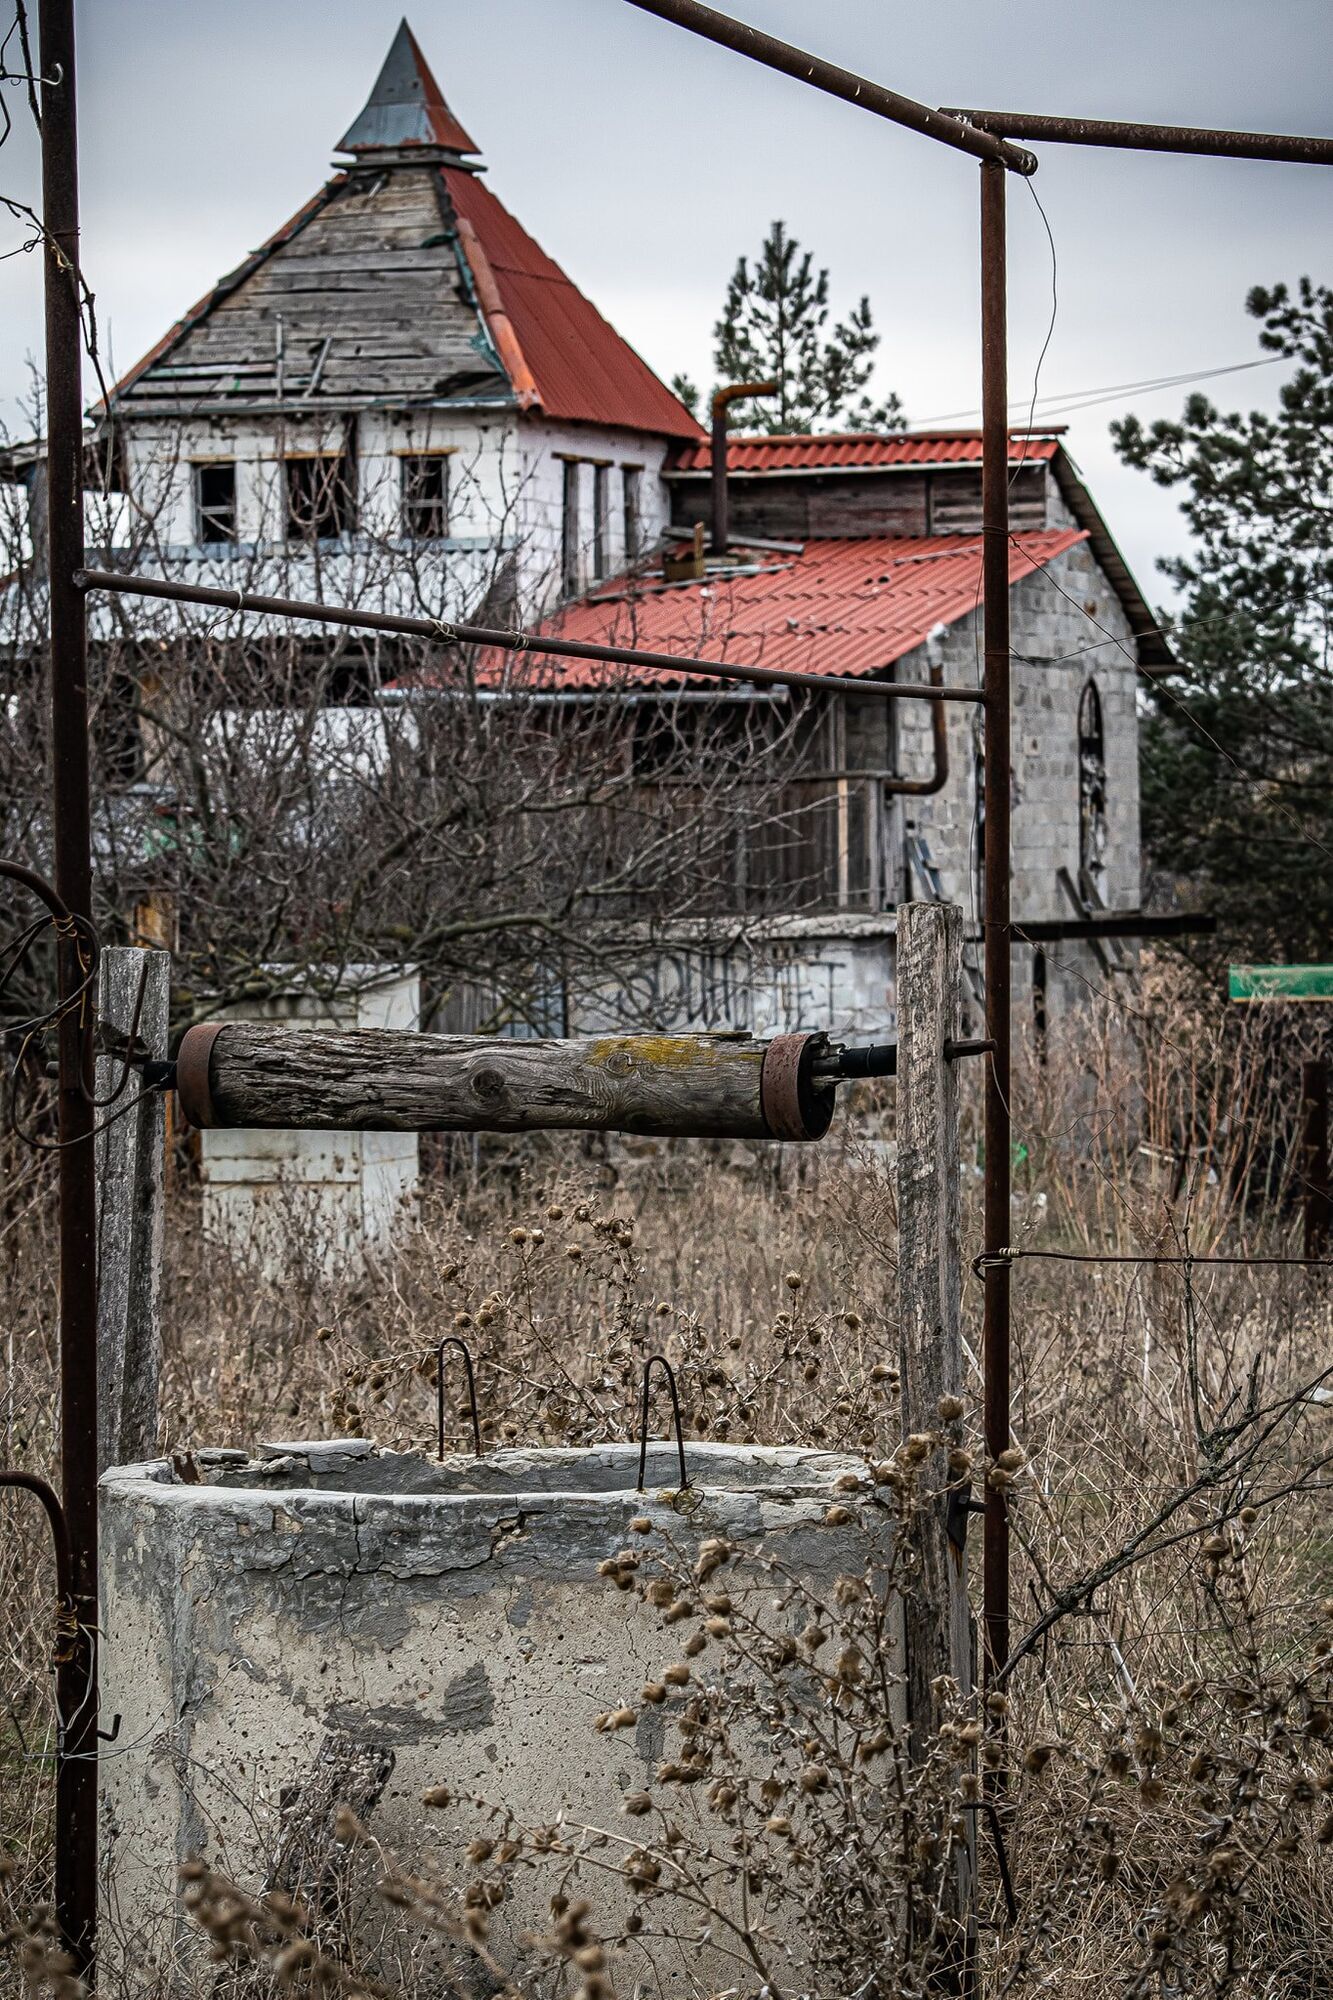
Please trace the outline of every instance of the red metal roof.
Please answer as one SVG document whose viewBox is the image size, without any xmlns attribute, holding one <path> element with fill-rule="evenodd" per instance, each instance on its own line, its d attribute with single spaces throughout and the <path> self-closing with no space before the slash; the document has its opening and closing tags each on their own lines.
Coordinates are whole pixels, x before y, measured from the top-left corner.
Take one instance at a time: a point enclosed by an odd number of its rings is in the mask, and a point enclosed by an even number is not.
<svg viewBox="0 0 1333 2000">
<path fill-rule="evenodd" d="M 981 463 L 981 431 L 962 432 L 736 436 L 728 440 L 728 468 L 730 472 L 759 474 L 830 469 L 971 465 Z M 1057 435 L 1010 435 L 1010 462 L 1048 462 L 1060 448 Z M 711 442 L 708 438 L 673 449 L 667 471 L 703 473 L 711 468 Z"/>
<path fill-rule="evenodd" d="M 684 407 L 477 176 L 464 169 L 445 166 L 441 171 L 457 214 L 473 224 L 494 274 L 503 304 L 535 383 L 542 411 L 552 419 L 591 423 L 693 441 L 703 436 L 699 426 Z"/>
<path fill-rule="evenodd" d="M 550 636 L 840 677 L 879 673 L 924 643 L 937 624 L 951 625 L 981 604 L 981 536 L 932 536 L 811 542 L 800 557 L 766 559 L 734 577 L 713 574 L 698 582 L 671 585 L 640 580 L 606 586 L 549 618 L 539 629 Z M 672 685 L 672 675 L 548 657 L 522 670 L 543 688 L 588 689 L 634 684 Z M 1009 566 L 1011 586 L 1087 539 L 1085 531 L 1073 529 L 1035 531 L 1014 536 Z M 514 673 L 512 660 L 497 655 L 480 663 L 484 678 Z"/>
</svg>

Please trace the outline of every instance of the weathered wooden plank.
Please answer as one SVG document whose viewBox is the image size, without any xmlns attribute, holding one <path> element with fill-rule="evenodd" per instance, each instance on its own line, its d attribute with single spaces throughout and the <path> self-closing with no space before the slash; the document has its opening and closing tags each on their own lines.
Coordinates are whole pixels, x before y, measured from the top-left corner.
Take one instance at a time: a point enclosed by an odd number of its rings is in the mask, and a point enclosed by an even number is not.
<svg viewBox="0 0 1333 2000">
<path fill-rule="evenodd" d="M 156 1450 L 165 1146 L 164 1099 L 159 1091 L 143 1097 L 140 1073 L 133 1068 L 121 1096 L 96 1112 L 103 1126 L 96 1136 L 98 1212 L 98 1468 L 150 1459 Z M 136 1042 L 152 1059 L 164 1059 L 167 1055 L 170 955 L 166 952 L 114 946 L 101 953 L 98 1016 L 110 1034 L 128 1038 L 143 981 Z M 98 1057 L 97 1096 L 104 1099 L 115 1091 L 125 1071 L 121 1058 L 115 1052 Z"/>
<path fill-rule="evenodd" d="M 437 175 L 424 171 L 395 173 L 369 189 L 356 184 L 335 195 L 293 238 L 247 276 L 167 357 L 168 366 L 206 367 L 215 359 L 221 372 L 238 353 L 251 363 L 274 347 L 277 315 L 282 314 L 289 390 L 299 398 L 305 349 L 332 334 L 337 338 L 320 381 L 322 397 L 374 393 L 431 396 L 439 378 L 477 366 L 478 311 L 461 288 L 456 247 L 446 238 Z M 160 377 L 151 368 L 134 397 L 140 409 L 189 408 L 209 394 L 196 383 Z M 356 348 L 366 345 L 390 376 L 367 377 Z M 406 372 L 392 366 L 399 344 L 411 360 Z"/>
<path fill-rule="evenodd" d="M 912 1586 L 904 1591 L 907 1698 L 913 1760 L 923 1763 L 945 1715 L 939 1687 L 950 1679 L 965 1698 L 972 1686 L 972 1638 L 964 1547 L 950 1537 L 950 1451 L 961 1446 L 962 1383 L 958 1089 L 956 1066 L 945 1054 L 946 1042 L 958 1034 L 963 922 L 960 908 L 916 902 L 898 908 L 896 946 L 898 1025 L 897 1085 L 898 1283 L 903 1437 L 938 1438 L 916 1463 L 916 1501 L 904 1524 L 915 1557 Z M 972 1867 L 970 1848 L 941 1892 L 952 1917 L 965 1924 L 970 1907 Z"/>
<path fill-rule="evenodd" d="M 233 1127 L 344 1130 L 619 1130 L 662 1136 L 767 1137 L 760 1086 L 765 1045 L 710 1036 L 612 1036 L 528 1041 L 371 1031 L 327 1032 L 237 1022 L 224 1024 L 212 1044 L 207 1075 L 216 1123 Z"/>
</svg>

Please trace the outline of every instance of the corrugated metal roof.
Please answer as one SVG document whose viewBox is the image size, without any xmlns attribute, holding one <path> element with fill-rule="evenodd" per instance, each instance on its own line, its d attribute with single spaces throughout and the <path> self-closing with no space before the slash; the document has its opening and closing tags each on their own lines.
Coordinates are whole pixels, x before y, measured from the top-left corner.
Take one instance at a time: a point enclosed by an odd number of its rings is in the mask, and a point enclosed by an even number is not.
<svg viewBox="0 0 1333 2000">
<path fill-rule="evenodd" d="M 477 176 L 462 168 L 445 167 L 440 171 L 457 213 L 473 224 L 495 276 L 504 306 L 534 379 L 543 412 L 552 419 L 591 423 L 693 441 L 703 434 L 686 409 Z"/>
<path fill-rule="evenodd" d="M 714 574 L 690 584 L 624 583 L 603 588 L 546 620 L 539 630 L 551 636 L 807 672 L 836 678 L 879 673 L 924 643 L 937 624 L 951 625 L 981 604 L 981 536 L 933 536 L 812 542 L 798 558 L 768 560 L 734 576 Z M 573 690 L 641 683 L 670 686 L 672 676 L 547 657 L 530 669 L 535 685 Z M 1083 531 L 1072 529 L 1037 531 L 1015 536 L 1010 556 L 1011 586 L 1088 538 Z M 499 675 L 509 664 L 498 656 L 482 661 L 482 673 Z"/>
<path fill-rule="evenodd" d="M 964 432 L 738 436 L 728 439 L 728 472 L 757 474 L 799 471 L 980 464 L 981 458 L 981 431 Z M 1010 463 L 1039 463 L 1051 460 L 1060 448 L 1056 435 L 1010 435 Z M 667 471 L 703 474 L 711 469 L 711 441 L 706 439 L 674 449 Z"/>
</svg>

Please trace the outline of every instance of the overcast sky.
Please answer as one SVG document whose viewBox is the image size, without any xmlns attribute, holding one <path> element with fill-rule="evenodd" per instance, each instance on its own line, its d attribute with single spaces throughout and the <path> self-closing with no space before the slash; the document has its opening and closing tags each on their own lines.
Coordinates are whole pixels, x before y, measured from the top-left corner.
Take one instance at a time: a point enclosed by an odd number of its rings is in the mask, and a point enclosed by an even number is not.
<svg viewBox="0 0 1333 2000">
<path fill-rule="evenodd" d="M 877 386 L 899 392 L 911 422 L 970 421 L 978 398 L 976 164 L 683 34 L 617 0 L 413 0 L 411 23 L 450 103 L 481 147 L 495 191 L 657 370 L 710 382 L 710 332 L 732 264 L 780 216 L 830 271 L 836 305 L 867 291 L 883 338 Z M 195 299 L 300 205 L 326 176 L 334 144 L 366 98 L 401 13 L 400 0 L 87 0 L 79 9 L 85 263 L 115 369 L 125 369 Z M 733 0 L 748 20 L 927 102 L 1319 133 L 1332 126 L 1333 6 L 1312 0 L 954 0 L 948 9 L 882 0 Z M 1259 352 L 1243 300 L 1252 283 L 1333 274 L 1332 169 L 1046 148 L 1035 184 L 1055 238 L 1059 309 L 1039 388 L 1061 395 L 1243 362 Z M 1183 542 L 1174 499 L 1115 463 L 1106 426 L 1120 408 L 1172 415 L 1181 390 L 1129 395 L 1071 417 L 1068 441 L 1149 596 L 1161 596 L 1153 559 Z M 1051 312 L 1051 252 L 1029 189 L 1011 178 L 1011 386 L 1026 399 Z M 38 258 L 0 262 L 0 414 L 13 428 L 41 331 Z M 36 203 L 37 158 L 22 92 L 5 86 L 15 131 L 0 153 L 0 193 Z M 1226 408 L 1271 402 L 1281 363 L 1207 384 Z"/>
</svg>

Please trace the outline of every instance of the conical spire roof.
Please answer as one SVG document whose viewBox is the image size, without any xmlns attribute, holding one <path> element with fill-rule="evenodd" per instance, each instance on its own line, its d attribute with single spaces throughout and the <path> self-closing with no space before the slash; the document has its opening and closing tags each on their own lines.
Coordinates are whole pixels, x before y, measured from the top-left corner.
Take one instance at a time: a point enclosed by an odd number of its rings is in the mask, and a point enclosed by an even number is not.
<svg viewBox="0 0 1333 2000">
<path fill-rule="evenodd" d="M 401 22 L 365 107 L 339 142 L 337 151 L 372 160 L 378 155 L 419 154 L 421 148 L 455 157 L 479 154 L 479 149 L 450 109 L 405 18 Z"/>
</svg>

